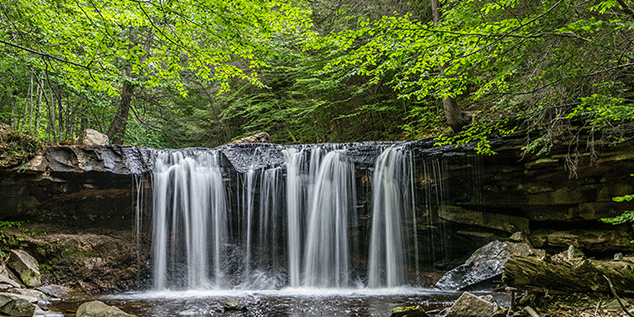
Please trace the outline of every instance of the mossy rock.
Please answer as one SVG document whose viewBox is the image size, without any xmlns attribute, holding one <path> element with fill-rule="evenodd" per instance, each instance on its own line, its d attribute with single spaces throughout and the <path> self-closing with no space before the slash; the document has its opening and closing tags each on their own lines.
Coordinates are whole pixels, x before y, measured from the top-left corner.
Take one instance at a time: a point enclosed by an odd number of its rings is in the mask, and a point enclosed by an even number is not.
<svg viewBox="0 0 634 317">
<path fill-rule="evenodd" d="M 428 316 L 424 310 L 419 304 L 415 306 L 395 307 L 392 311 L 391 317 L 428 317 Z"/>
</svg>

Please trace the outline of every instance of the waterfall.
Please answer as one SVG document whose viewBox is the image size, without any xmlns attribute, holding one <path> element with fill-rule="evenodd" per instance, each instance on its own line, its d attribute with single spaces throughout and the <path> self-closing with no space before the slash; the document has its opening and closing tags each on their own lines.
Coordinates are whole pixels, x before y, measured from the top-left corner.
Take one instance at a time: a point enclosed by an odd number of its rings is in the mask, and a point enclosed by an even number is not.
<svg viewBox="0 0 634 317">
<path fill-rule="evenodd" d="M 211 286 L 221 287 L 225 284 L 221 256 L 224 252 L 227 235 L 227 216 L 226 195 L 216 153 L 202 152 L 193 157 L 189 156 L 185 157 L 182 152 L 160 152 L 157 158 L 153 179 L 153 272 L 154 289 L 161 290 L 170 287 L 197 289 L 207 288 Z M 208 272 L 211 267 L 212 273 Z"/>
<path fill-rule="evenodd" d="M 259 219 L 258 257 L 260 264 L 260 269 L 267 271 L 280 268 L 283 254 L 283 247 L 285 243 L 285 236 L 281 228 L 285 219 L 284 214 L 283 195 L 282 168 L 263 169 L 261 178 L 260 191 Z"/>
<path fill-rule="evenodd" d="M 409 283 L 405 272 L 410 268 L 418 270 L 419 252 L 417 230 L 418 219 L 414 205 L 414 167 L 412 153 L 396 145 L 387 149 L 376 160 L 372 181 L 371 216 L 364 201 L 357 207 L 357 176 L 348 151 L 344 146 L 319 145 L 282 148 L 283 163 L 263 164 L 251 156 L 241 171 L 224 170 L 224 178 L 238 176 L 233 180 L 223 179 L 219 152 L 208 150 L 158 151 L 152 178 L 152 269 L 154 290 L 215 288 L 272 289 L 285 287 L 344 288 L 362 285 L 367 276 L 369 287 L 394 287 Z M 371 231 L 360 230 L 358 216 L 371 220 Z M 251 155 L 259 154 L 257 148 Z M 364 211 L 358 215 L 357 209 Z"/>
<path fill-rule="evenodd" d="M 449 257 L 446 251 L 448 244 L 445 223 L 439 219 L 439 211 L 445 208 L 445 195 L 446 191 L 444 178 L 446 167 L 445 162 L 437 158 L 428 159 L 422 160 L 422 168 L 424 198 L 421 205 L 425 208 L 427 214 L 428 240 L 432 242 L 427 245 L 427 249 L 425 253 L 430 256 L 428 262 L 432 265 L 440 267 L 444 267 Z"/>
<path fill-rule="evenodd" d="M 405 284 L 405 263 L 406 265 L 404 238 L 404 227 L 405 217 L 411 214 L 413 222 L 414 257 L 418 255 L 418 249 L 416 231 L 416 219 L 413 206 L 414 193 L 413 168 L 412 155 L 401 148 L 392 146 L 383 152 L 376 161 L 372 184 L 373 193 L 372 204 L 372 224 L 369 256 L 368 281 L 369 286 L 374 288 L 382 286 L 393 287 Z"/>
<path fill-rule="evenodd" d="M 287 162 L 287 179 L 286 183 L 287 197 L 288 240 L 289 268 L 289 282 L 291 287 L 300 287 L 301 246 L 302 232 L 303 231 L 301 225 L 304 212 L 305 182 L 302 178 L 302 172 L 304 160 L 304 152 L 299 152 L 295 149 L 285 150 Z"/>
<path fill-rule="evenodd" d="M 354 165 L 343 160 L 342 155 L 342 150 L 335 150 L 326 154 L 321 163 L 314 188 L 313 197 L 310 201 L 311 205 L 307 216 L 308 222 L 308 230 L 306 238 L 305 263 L 303 273 L 303 286 L 326 288 L 332 287 L 337 288 L 350 286 L 351 280 L 349 265 L 349 259 L 351 246 L 348 234 L 349 227 L 356 219 L 356 187 L 354 177 Z"/>
<path fill-rule="evenodd" d="M 246 174 L 246 179 L 244 184 L 243 197 L 244 202 L 243 206 L 243 216 L 246 217 L 246 229 L 244 259 L 245 278 L 248 279 L 251 271 L 252 238 L 253 218 L 255 206 L 256 178 L 256 171 L 251 167 Z"/>
</svg>

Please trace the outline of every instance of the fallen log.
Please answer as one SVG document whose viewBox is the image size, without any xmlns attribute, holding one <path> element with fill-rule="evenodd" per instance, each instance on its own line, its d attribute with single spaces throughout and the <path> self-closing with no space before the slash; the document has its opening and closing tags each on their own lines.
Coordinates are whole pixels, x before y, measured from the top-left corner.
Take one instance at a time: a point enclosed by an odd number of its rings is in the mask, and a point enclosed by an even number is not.
<svg viewBox="0 0 634 317">
<path fill-rule="evenodd" d="M 535 257 L 513 256 L 505 265 L 502 280 L 506 285 L 522 289 L 533 290 L 555 290 L 569 292 L 594 292 L 611 293 L 610 286 L 604 275 L 611 280 L 616 292 L 625 295 L 634 295 L 634 262 L 626 261 L 612 261 L 580 259 L 553 261 L 548 258 L 540 259 Z"/>
</svg>

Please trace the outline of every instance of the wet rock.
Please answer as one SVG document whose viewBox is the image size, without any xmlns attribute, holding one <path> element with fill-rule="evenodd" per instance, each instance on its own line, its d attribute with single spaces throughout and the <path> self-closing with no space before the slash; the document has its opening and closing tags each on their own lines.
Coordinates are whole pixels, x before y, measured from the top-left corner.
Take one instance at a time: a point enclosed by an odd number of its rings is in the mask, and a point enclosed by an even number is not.
<svg viewBox="0 0 634 317">
<path fill-rule="evenodd" d="M 447 317 L 488 317 L 495 313 L 498 309 L 498 305 L 494 302 L 488 301 L 473 294 L 468 292 L 464 292 L 458 299 L 450 309 Z"/>
<path fill-rule="evenodd" d="M 484 281 L 500 276 L 503 272 L 504 264 L 509 260 L 512 255 L 523 255 L 525 256 L 537 254 L 527 243 L 501 242 L 496 240 L 482 247 L 474 252 L 465 263 L 453 269 L 445 274 L 434 286 L 444 290 L 461 290 Z"/>
<path fill-rule="evenodd" d="M 12 298 L 0 308 L 0 312 L 7 315 L 12 316 L 26 316 L 31 317 L 34 313 L 37 306 L 24 299 L 18 298 Z"/>
<path fill-rule="evenodd" d="M 395 307 L 392 311 L 390 317 L 426 317 L 428 316 L 424 309 L 421 306 L 417 305 L 418 306 L 399 307 Z"/>
<path fill-rule="evenodd" d="M 11 268 L 17 272 L 22 282 L 28 287 L 37 287 L 41 285 L 39 266 L 38 262 L 31 256 L 26 252 L 22 250 L 11 250 L 7 264 Z"/>
<path fill-rule="evenodd" d="M 116 307 L 108 305 L 102 302 L 98 301 L 93 301 L 87 302 L 81 304 L 77 310 L 76 317 L 132 317 L 135 315 L 128 314 Z"/>
<path fill-rule="evenodd" d="M 36 288 L 39 291 L 50 297 L 59 298 L 61 298 L 67 295 L 72 290 L 69 288 L 64 286 L 52 284 L 48 285 L 47 285 Z"/>
<path fill-rule="evenodd" d="M 242 303 L 237 300 L 232 298 L 229 298 L 225 301 L 224 306 L 224 310 L 227 311 L 245 311 L 248 309 Z"/>
<path fill-rule="evenodd" d="M 84 129 L 81 134 L 73 143 L 76 145 L 94 146 L 95 145 L 105 145 L 109 144 L 109 140 L 108 136 L 93 129 Z"/>
</svg>

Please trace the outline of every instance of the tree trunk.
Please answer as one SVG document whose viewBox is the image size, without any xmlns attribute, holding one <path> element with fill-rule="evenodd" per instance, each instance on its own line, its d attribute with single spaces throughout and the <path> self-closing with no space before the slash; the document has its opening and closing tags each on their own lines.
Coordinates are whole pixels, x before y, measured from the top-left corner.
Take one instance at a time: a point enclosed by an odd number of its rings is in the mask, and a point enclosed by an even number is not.
<svg viewBox="0 0 634 317">
<path fill-rule="evenodd" d="M 50 101 L 48 104 L 49 121 L 49 125 L 51 133 L 53 136 L 53 141 L 57 142 L 58 140 L 59 142 L 56 123 L 56 117 L 54 99 L 54 94 L 52 88 L 53 87 L 49 87 L 50 97 Z"/>
<path fill-rule="evenodd" d="M 60 140 L 63 139 L 64 135 L 64 130 L 65 126 L 64 115 L 63 103 L 62 94 L 63 92 L 60 87 L 57 87 L 61 90 L 55 94 L 57 101 L 57 114 L 58 120 L 57 124 L 58 130 L 58 135 Z"/>
<path fill-rule="evenodd" d="M 122 86 L 121 99 L 116 113 L 111 124 L 107 134 L 110 140 L 110 144 L 123 144 L 124 138 L 125 133 L 127 125 L 127 120 L 130 110 L 130 106 L 133 94 L 134 86 L 127 81 L 125 81 Z"/>
<path fill-rule="evenodd" d="M 556 262 L 548 260 L 543 260 L 533 257 L 515 256 L 505 264 L 502 280 L 507 285 L 522 289 L 543 290 L 541 289 L 557 290 L 567 292 L 595 292 L 610 293 L 610 287 L 603 274 L 611 280 L 618 294 L 629 295 L 634 294 L 634 274 L 632 270 L 634 262 L 624 260 L 620 261 L 576 260 Z"/>
<path fill-rule="evenodd" d="M 16 99 L 17 94 L 15 92 L 11 94 L 11 100 L 12 104 L 10 121 L 10 125 L 12 129 L 13 130 L 14 130 L 18 127 L 17 126 L 15 121 L 16 113 L 17 97 Z"/>
<path fill-rule="evenodd" d="M 27 125 L 29 107 L 29 103 L 32 93 L 33 79 L 33 75 L 31 74 L 30 84 L 28 89 L 27 92 L 27 96 L 25 96 L 25 105 L 24 110 L 23 123 L 20 129 L 20 132 L 24 133 L 26 131 L 25 129 Z"/>
<path fill-rule="evenodd" d="M 460 132 L 466 125 L 470 123 L 470 119 L 459 107 L 456 101 L 453 97 L 446 97 L 442 99 L 444 113 L 447 120 L 448 125 L 452 128 L 455 133 Z M 440 23 L 440 4 L 438 0 L 431 0 L 432 16 L 432 20 L 437 27 Z M 440 65 L 439 68 L 440 73 L 444 73 L 445 65 Z"/>
<path fill-rule="evenodd" d="M 111 123 L 107 133 L 111 144 L 123 144 L 125 132 L 127 127 L 127 122 L 135 87 L 129 80 L 125 80 L 122 86 L 121 98 L 117 112 Z M 153 32 L 149 31 L 146 36 L 146 40 L 144 47 L 146 54 L 140 57 L 138 61 L 142 62 L 146 58 L 153 38 Z M 130 43 L 129 48 L 131 49 L 138 44 L 136 30 L 131 27 L 129 37 Z M 131 66 L 127 66 L 125 71 L 126 79 L 133 77 Z"/>
<path fill-rule="evenodd" d="M 39 135 L 40 123 L 41 119 L 42 105 L 42 97 L 44 89 L 43 84 L 38 78 L 37 93 L 38 99 L 37 106 L 37 110 L 35 118 L 35 122 L 34 135 Z"/>
<path fill-rule="evenodd" d="M 454 98 L 450 97 L 445 97 L 442 102 L 443 104 L 443 108 L 448 125 L 456 132 L 460 132 L 464 127 L 470 123 L 470 119 L 459 107 L 456 102 Z"/>
</svg>

